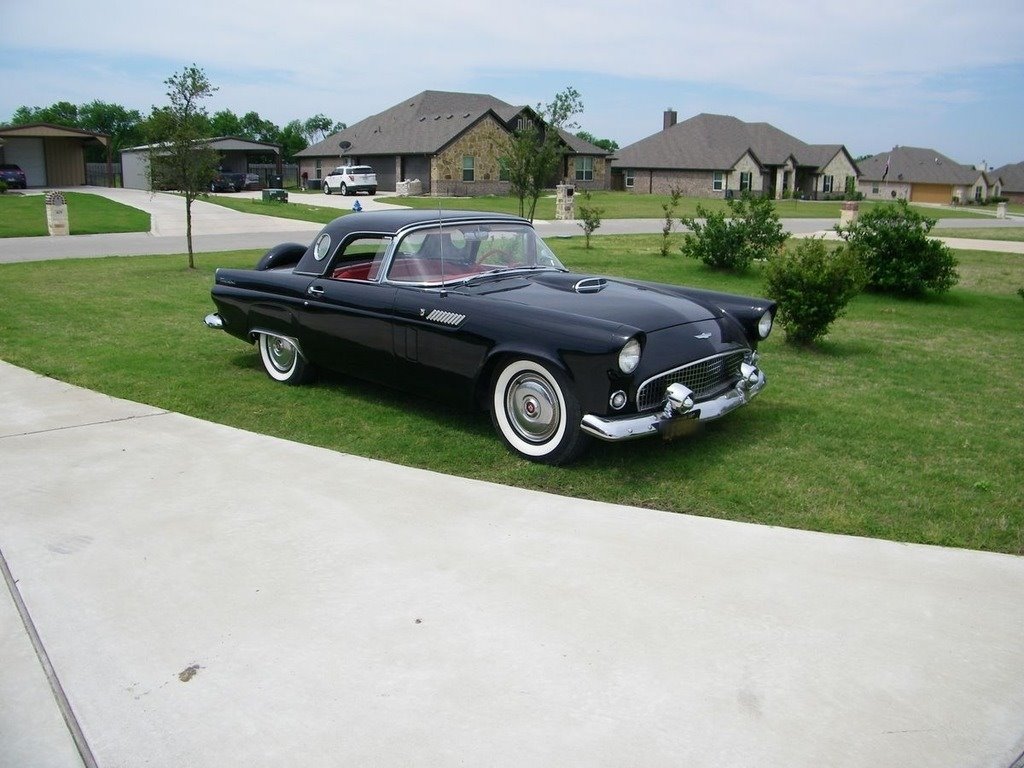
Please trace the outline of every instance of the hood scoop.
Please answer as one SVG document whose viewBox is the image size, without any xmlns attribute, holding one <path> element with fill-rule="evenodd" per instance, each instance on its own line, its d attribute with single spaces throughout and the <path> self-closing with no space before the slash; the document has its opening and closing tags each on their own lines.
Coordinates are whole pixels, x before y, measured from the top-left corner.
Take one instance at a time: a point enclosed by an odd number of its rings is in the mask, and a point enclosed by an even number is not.
<svg viewBox="0 0 1024 768">
<path fill-rule="evenodd" d="M 597 293 L 603 290 L 606 286 L 608 282 L 605 278 L 599 277 L 589 277 L 580 280 L 573 285 L 573 289 L 576 293 L 583 294 Z"/>
</svg>

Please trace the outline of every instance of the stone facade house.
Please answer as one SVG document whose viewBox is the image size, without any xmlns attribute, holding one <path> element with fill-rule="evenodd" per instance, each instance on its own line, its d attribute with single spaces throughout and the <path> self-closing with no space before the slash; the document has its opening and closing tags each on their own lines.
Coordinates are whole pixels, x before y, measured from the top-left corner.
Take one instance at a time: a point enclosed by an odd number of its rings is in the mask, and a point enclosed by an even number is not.
<svg viewBox="0 0 1024 768">
<path fill-rule="evenodd" d="M 452 196 L 470 196 L 507 193 L 510 187 L 500 160 L 506 155 L 513 132 L 530 121 L 537 123 L 539 118 L 532 108 L 510 105 L 490 95 L 427 90 L 404 100 L 380 113 L 366 118 L 297 153 L 300 173 L 314 183 L 339 165 L 359 164 L 374 167 L 380 191 L 394 191 L 399 182 L 420 180 L 424 194 Z M 558 131 L 566 152 L 560 173 L 550 181 L 552 185 L 566 179 L 583 189 L 605 189 L 608 185 L 608 152 L 563 131 Z"/>
<path fill-rule="evenodd" d="M 679 188 L 685 196 L 706 197 L 729 197 L 747 192 L 780 198 L 794 195 L 809 199 L 840 197 L 848 190 L 855 190 L 858 173 L 857 165 L 843 145 L 810 145 L 766 123 L 747 123 L 734 117 L 704 113 L 679 123 L 673 109 L 664 113 L 663 130 L 618 151 L 612 163 L 612 189 L 622 189 L 640 194 L 667 194 Z"/>
<path fill-rule="evenodd" d="M 894 200 L 901 199 L 911 202 L 949 205 L 953 202 L 965 203 L 969 201 L 981 202 L 1002 194 L 1002 184 L 999 174 L 959 163 L 930 148 L 898 146 L 860 162 L 861 176 L 858 187 L 866 199 Z"/>
</svg>

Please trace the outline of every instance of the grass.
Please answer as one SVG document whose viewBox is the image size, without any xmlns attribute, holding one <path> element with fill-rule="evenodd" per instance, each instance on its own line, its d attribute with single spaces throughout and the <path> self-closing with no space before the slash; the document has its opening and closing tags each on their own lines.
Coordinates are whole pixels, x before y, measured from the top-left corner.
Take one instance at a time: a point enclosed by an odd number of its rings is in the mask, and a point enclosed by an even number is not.
<svg viewBox="0 0 1024 768">
<path fill-rule="evenodd" d="M 944 298 L 912 303 L 868 294 L 857 298 L 820 348 L 805 352 L 785 344 L 779 332 L 761 347 L 770 386 L 756 402 L 684 440 L 666 444 L 656 439 L 616 445 L 597 443 L 578 465 L 562 469 L 521 461 L 504 449 L 485 415 L 451 409 L 332 375 L 311 387 L 278 386 L 261 371 L 256 351 L 226 334 L 207 330 L 199 321 L 211 308 L 212 266 L 251 266 L 259 252 L 207 254 L 199 271 L 185 271 L 180 255 L 0 265 L 0 358 L 65 381 L 205 419 L 354 454 L 522 487 L 664 510 L 807 529 L 1020 554 L 1024 553 L 1024 454 L 1019 450 L 1024 418 L 1017 367 L 1024 305 L 1015 290 L 1024 284 L 1024 256 L 960 251 L 962 283 Z M 601 236 L 586 250 L 580 237 L 550 243 L 566 263 L 581 271 L 702 285 L 735 292 L 761 293 L 759 273 L 737 277 L 709 271 L 692 260 L 658 255 L 660 236 Z"/>
<path fill-rule="evenodd" d="M 975 239 L 1009 241 L 1024 241 L 1024 227 L 1007 227 L 1005 228 L 984 228 L 980 229 L 958 228 L 951 228 L 933 229 L 931 233 L 934 237 L 941 237 Z"/>
<path fill-rule="evenodd" d="M 129 232 L 148 232 L 151 226 L 149 214 L 132 207 L 93 194 L 72 192 L 65 193 L 71 235 Z M 48 236 L 44 194 L 23 195 L 15 194 L 2 194 L 0 198 L 0 237 Z"/>
<path fill-rule="evenodd" d="M 207 201 L 245 212 L 324 222 L 345 213 L 344 209 L 316 206 L 315 202 L 320 193 L 290 193 L 289 204 L 271 203 L 221 196 L 211 196 Z M 663 207 L 671 202 L 669 195 L 640 195 L 631 193 L 598 191 L 591 194 L 591 204 L 601 209 L 603 219 L 663 219 L 665 214 Z M 470 197 L 417 197 L 387 198 L 389 203 L 425 210 L 456 209 L 519 214 L 518 199 L 506 195 Z M 811 201 L 779 200 L 774 202 L 780 218 L 810 218 L 839 219 L 842 202 L 838 201 Z M 697 205 L 712 211 L 729 210 L 725 201 L 700 198 L 682 198 L 675 209 L 674 218 L 697 215 Z M 917 210 L 930 217 L 955 218 L 985 218 L 984 214 L 962 209 L 939 209 L 924 207 Z M 551 220 L 555 218 L 555 199 L 551 194 L 539 199 L 534 219 Z M 879 203 L 861 202 L 862 212 Z"/>
</svg>

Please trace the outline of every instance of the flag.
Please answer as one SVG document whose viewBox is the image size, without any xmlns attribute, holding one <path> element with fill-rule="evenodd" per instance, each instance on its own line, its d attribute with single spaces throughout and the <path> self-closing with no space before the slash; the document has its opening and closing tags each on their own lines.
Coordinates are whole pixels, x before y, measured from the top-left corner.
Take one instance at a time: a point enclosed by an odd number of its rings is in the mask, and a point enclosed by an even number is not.
<svg viewBox="0 0 1024 768">
<path fill-rule="evenodd" d="M 885 181 L 889 171 L 890 160 L 891 156 L 887 156 L 886 164 L 881 178 L 882 181 Z"/>
</svg>

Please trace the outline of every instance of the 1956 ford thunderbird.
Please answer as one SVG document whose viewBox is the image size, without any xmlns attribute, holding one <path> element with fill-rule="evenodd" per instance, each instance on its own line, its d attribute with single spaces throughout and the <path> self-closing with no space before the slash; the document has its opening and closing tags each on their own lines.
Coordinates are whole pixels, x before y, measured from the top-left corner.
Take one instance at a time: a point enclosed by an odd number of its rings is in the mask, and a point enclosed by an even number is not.
<svg viewBox="0 0 1024 768">
<path fill-rule="evenodd" d="M 366 211 L 334 219 L 307 245 L 287 243 L 271 248 L 252 270 L 217 269 L 212 297 L 217 309 L 204 322 L 258 346 L 264 369 L 272 379 L 292 386 L 306 382 L 319 367 L 422 395 L 459 401 L 488 409 L 498 434 L 513 451 L 533 461 L 559 465 L 576 459 L 592 438 L 616 442 L 655 434 L 671 437 L 691 431 L 696 422 L 715 419 L 750 401 L 766 385 L 755 348 L 771 331 L 776 308 L 774 301 L 670 285 L 570 273 L 524 218 L 475 211 Z"/>
</svg>

